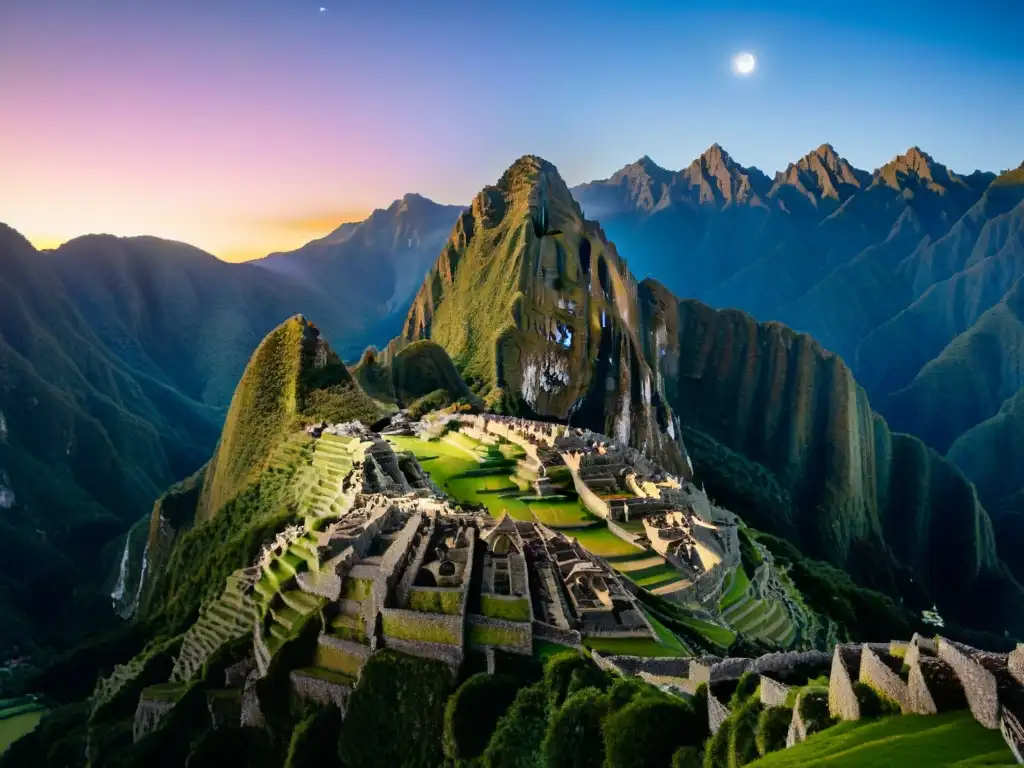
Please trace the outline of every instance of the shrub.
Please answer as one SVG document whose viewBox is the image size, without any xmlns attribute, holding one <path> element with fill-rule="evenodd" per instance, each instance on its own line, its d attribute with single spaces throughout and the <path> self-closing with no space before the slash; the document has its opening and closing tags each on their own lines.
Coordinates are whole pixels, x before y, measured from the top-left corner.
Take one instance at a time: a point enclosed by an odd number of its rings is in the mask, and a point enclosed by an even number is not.
<svg viewBox="0 0 1024 768">
<path fill-rule="evenodd" d="M 616 712 L 629 704 L 640 696 L 652 691 L 651 687 L 635 678 L 618 677 L 607 690 L 610 712 Z"/>
<path fill-rule="evenodd" d="M 548 693 L 544 683 L 537 683 L 519 691 L 507 713 L 498 721 L 497 726 L 483 755 L 484 768 L 540 768 L 543 764 L 541 748 L 546 726 Z"/>
<path fill-rule="evenodd" d="M 593 688 L 603 692 L 608 688 L 612 681 L 611 676 L 592 663 L 587 664 L 572 671 L 566 691 L 566 699 L 575 693 L 588 688 Z"/>
<path fill-rule="evenodd" d="M 543 752 L 548 768 L 603 768 L 605 757 L 602 724 L 610 706 L 607 697 L 598 690 L 590 688 L 582 690 L 570 696 L 550 720 L 543 744 Z"/>
<path fill-rule="evenodd" d="M 578 669 L 593 666 L 593 662 L 586 658 L 578 652 L 571 650 L 551 656 L 544 668 L 544 682 L 548 695 L 548 707 L 553 711 L 558 709 L 566 699 L 573 672 Z"/>
<path fill-rule="evenodd" d="M 792 721 L 792 709 L 780 706 L 768 708 L 761 711 L 758 719 L 756 735 L 756 744 L 758 752 L 761 756 L 785 748 L 789 728 Z"/>
<path fill-rule="evenodd" d="M 671 768 L 702 768 L 703 762 L 700 748 L 692 746 L 683 746 L 678 748 L 672 756 Z"/>
<path fill-rule="evenodd" d="M 207 730 L 193 748 L 185 764 L 185 768 L 221 768 L 225 763 L 225 756 L 230 755 L 232 764 L 248 766 L 255 768 L 271 768 L 280 764 L 276 759 L 270 741 L 266 733 L 258 729 L 234 727 Z M 330 764 L 321 764 L 318 768 L 330 768 Z"/>
<path fill-rule="evenodd" d="M 466 760 L 478 757 L 483 753 L 499 721 L 515 699 L 517 691 L 515 680 L 503 675 L 492 676 L 482 672 L 469 678 L 448 699 L 444 716 L 444 750 L 446 757 L 452 760 Z"/>
<path fill-rule="evenodd" d="M 334 705 L 315 709 L 299 722 L 293 729 L 285 761 L 284 768 L 341 768 L 337 750 L 337 736 L 342 726 L 341 712 Z"/>
<path fill-rule="evenodd" d="M 828 695 L 822 691 L 812 691 L 801 696 L 799 704 L 799 712 L 805 726 L 808 735 L 826 729 L 836 722 L 829 712 Z"/>
<path fill-rule="evenodd" d="M 730 717 L 724 721 L 718 731 L 708 740 L 704 755 L 704 768 L 723 768 L 729 765 L 730 745 L 730 739 L 733 721 Z"/>
<path fill-rule="evenodd" d="M 733 721 L 730 729 L 729 742 L 729 768 L 737 768 L 755 760 L 759 755 L 756 742 L 756 737 L 762 705 L 757 697 L 751 697 L 729 718 Z"/>
<path fill-rule="evenodd" d="M 675 752 L 682 746 L 697 746 L 701 740 L 701 730 L 694 727 L 698 715 L 689 705 L 680 700 L 666 696 L 641 696 L 616 713 L 609 715 L 604 725 L 604 744 L 607 768 L 663 768 L 670 763 Z"/>
<path fill-rule="evenodd" d="M 448 667 L 440 662 L 407 656 L 385 649 L 373 654 L 363 667 L 358 684 L 351 696 L 339 746 L 341 759 L 348 768 L 368 768 L 402 766 L 409 768 L 436 768 L 442 761 L 441 748 L 445 700 L 450 688 L 451 674 Z"/>
<path fill-rule="evenodd" d="M 751 696 L 758 692 L 760 676 L 747 671 L 742 673 L 737 683 L 737 686 L 730 699 L 728 705 L 731 710 L 736 710 L 743 706 Z"/>
</svg>

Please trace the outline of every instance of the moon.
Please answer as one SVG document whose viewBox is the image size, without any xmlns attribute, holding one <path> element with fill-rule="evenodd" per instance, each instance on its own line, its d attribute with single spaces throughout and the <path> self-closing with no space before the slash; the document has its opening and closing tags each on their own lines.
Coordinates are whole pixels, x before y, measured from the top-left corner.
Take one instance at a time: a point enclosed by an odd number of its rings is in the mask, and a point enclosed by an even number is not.
<svg viewBox="0 0 1024 768">
<path fill-rule="evenodd" d="M 746 52 L 740 52 L 732 60 L 733 69 L 736 74 L 740 76 L 748 76 L 756 69 L 756 59 L 753 54 Z"/>
</svg>

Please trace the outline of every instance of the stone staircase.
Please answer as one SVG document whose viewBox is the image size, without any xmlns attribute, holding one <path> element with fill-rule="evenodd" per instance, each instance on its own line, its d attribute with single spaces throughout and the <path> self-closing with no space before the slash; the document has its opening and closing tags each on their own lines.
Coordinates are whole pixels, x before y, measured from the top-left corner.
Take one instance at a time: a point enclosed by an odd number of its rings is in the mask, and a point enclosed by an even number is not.
<svg viewBox="0 0 1024 768">
<path fill-rule="evenodd" d="M 259 615 L 259 606 L 247 593 L 251 583 L 244 571 L 237 571 L 228 578 L 224 591 L 217 598 L 204 607 L 197 622 L 186 632 L 182 646 L 171 675 L 171 682 L 189 682 L 215 651 L 225 644 L 250 632 Z"/>
</svg>

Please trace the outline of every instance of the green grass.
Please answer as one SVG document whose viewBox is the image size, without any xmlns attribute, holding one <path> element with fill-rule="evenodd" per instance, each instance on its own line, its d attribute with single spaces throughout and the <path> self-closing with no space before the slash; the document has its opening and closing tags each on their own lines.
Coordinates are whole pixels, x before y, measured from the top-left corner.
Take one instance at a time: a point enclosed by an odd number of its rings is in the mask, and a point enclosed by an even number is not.
<svg viewBox="0 0 1024 768">
<path fill-rule="evenodd" d="M 574 530 L 565 534 L 579 540 L 580 544 L 592 553 L 601 557 L 632 556 L 644 554 L 644 550 L 629 543 L 620 538 L 610 531 L 605 524 L 585 529 Z"/>
<path fill-rule="evenodd" d="M 719 605 L 719 609 L 723 611 L 740 601 L 746 594 L 750 586 L 750 582 L 742 566 L 738 566 L 732 570 L 727 578 L 730 582 L 724 592 Z"/>
<path fill-rule="evenodd" d="M 690 655 L 680 644 L 676 647 L 667 646 L 653 639 L 641 638 L 589 638 L 584 640 L 584 645 L 588 648 L 607 654 L 655 657 L 673 657 Z"/>
<path fill-rule="evenodd" d="M 11 744 L 34 729 L 39 721 L 45 713 L 42 709 L 2 719 L 0 719 L 0 756 L 4 753 Z"/>
<path fill-rule="evenodd" d="M 887 768 L 894 765 L 903 768 L 939 768 L 943 766 L 1011 766 L 1016 764 L 999 731 L 986 729 L 975 721 L 968 710 L 962 710 L 934 716 L 907 715 L 890 717 L 874 721 L 844 722 L 812 736 L 805 742 L 789 749 L 774 753 L 749 764 L 757 768 L 777 768 L 825 766 L 829 768 Z"/>
<path fill-rule="evenodd" d="M 515 471 L 515 464 L 505 460 L 506 448 L 509 444 L 487 447 L 462 434 L 454 433 L 439 441 L 423 441 L 415 437 L 391 436 L 387 438 L 398 450 L 412 452 L 437 486 L 449 493 L 457 502 L 483 504 L 492 516 L 499 517 L 507 513 L 516 520 L 533 521 L 535 516 L 543 523 L 556 527 L 570 527 L 588 523 L 595 520 L 577 499 L 560 500 L 550 499 L 527 500 L 516 495 L 520 490 L 510 477 Z M 472 454 L 478 454 L 489 463 L 482 464 L 472 459 Z"/>
<path fill-rule="evenodd" d="M 689 655 L 686 648 L 675 634 L 648 612 L 644 611 L 656 633 L 660 642 L 669 649 L 681 651 L 684 655 Z"/>
<path fill-rule="evenodd" d="M 735 639 L 735 633 L 728 629 L 717 624 L 702 620 L 692 616 L 680 615 L 678 620 L 700 634 L 714 644 L 722 648 L 727 649 L 731 646 Z"/>
</svg>

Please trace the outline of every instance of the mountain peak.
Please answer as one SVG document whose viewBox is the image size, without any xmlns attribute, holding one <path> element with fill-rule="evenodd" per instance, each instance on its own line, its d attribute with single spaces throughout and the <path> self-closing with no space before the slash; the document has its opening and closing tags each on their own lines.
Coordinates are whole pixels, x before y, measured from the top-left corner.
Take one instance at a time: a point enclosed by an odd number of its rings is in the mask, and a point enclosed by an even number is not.
<svg viewBox="0 0 1024 768">
<path fill-rule="evenodd" d="M 790 163 L 784 171 L 778 172 L 768 197 L 777 198 L 787 190 L 794 191 L 816 208 L 825 198 L 840 202 L 847 198 L 856 190 L 866 185 L 870 177 L 867 173 L 854 168 L 836 152 L 832 144 L 824 143 L 794 163 Z M 781 201 L 784 207 L 790 207 L 795 202 L 788 199 Z"/>
<path fill-rule="evenodd" d="M 904 154 L 898 155 L 876 172 L 876 177 L 882 183 L 894 189 L 903 190 L 908 184 L 921 184 L 939 192 L 950 180 L 950 175 L 946 167 L 938 163 L 928 154 L 915 145 L 909 148 Z"/>
<path fill-rule="evenodd" d="M 684 170 L 678 175 L 690 189 L 698 191 L 700 203 L 717 203 L 721 204 L 742 203 L 758 205 L 762 204 L 761 195 L 767 191 L 771 181 L 757 168 L 745 168 L 736 163 L 717 141 L 707 149 Z"/>
</svg>

